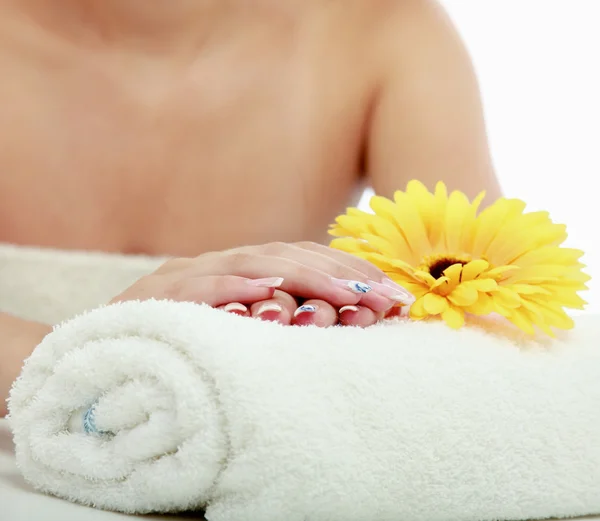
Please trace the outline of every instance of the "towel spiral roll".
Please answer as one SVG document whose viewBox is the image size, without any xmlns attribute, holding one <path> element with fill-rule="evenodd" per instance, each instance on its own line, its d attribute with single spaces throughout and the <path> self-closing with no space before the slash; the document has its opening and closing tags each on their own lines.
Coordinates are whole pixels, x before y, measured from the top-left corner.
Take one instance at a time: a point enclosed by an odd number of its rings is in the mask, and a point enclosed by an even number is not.
<svg viewBox="0 0 600 521">
<path fill-rule="evenodd" d="M 93 310 L 63 324 L 46 337 L 29 359 L 11 393 L 9 408 L 18 464 L 27 480 L 40 490 L 96 507 L 131 513 L 168 512 L 204 508 L 210 521 L 473 521 L 567 517 L 600 513 L 600 323 L 595 317 L 580 317 L 576 329 L 559 339 L 535 341 L 496 323 L 472 324 L 456 332 L 437 322 L 389 321 L 365 329 L 346 327 L 286 327 L 194 304 L 152 301 L 126 302 Z"/>
<path fill-rule="evenodd" d="M 18 461 L 36 461 L 36 466 L 20 465 L 26 478 L 44 491 L 102 508 L 113 508 L 116 497 L 123 510 L 129 512 L 167 511 L 201 507 L 205 504 L 227 457 L 226 436 L 215 383 L 191 356 L 180 325 L 175 342 L 166 323 L 148 322 L 145 327 L 133 326 L 131 322 L 120 321 L 116 307 L 104 309 L 106 315 L 98 320 L 75 320 L 58 328 L 46 338 L 29 359 L 11 394 L 10 407 Z M 164 488 L 169 476 L 177 485 Z M 110 325 L 110 334 L 106 335 L 106 319 Z"/>
</svg>

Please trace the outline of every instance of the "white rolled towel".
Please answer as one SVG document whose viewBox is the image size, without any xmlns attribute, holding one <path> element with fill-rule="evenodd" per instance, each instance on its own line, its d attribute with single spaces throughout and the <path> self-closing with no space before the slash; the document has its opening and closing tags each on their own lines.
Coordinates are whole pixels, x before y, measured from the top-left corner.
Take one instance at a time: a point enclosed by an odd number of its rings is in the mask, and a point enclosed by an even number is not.
<svg viewBox="0 0 600 521">
<path fill-rule="evenodd" d="M 473 325 L 456 332 L 439 323 L 392 322 L 365 329 L 288 327 L 246 318 L 190 303 L 151 301 L 119 304 L 92 310 L 57 327 L 36 349 L 12 390 L 9 406 L 18 463 L 26 479 L 41 491 L 100 508 L 135 513 L 205 509 L 209 521 L 472 521 L 566 517 L 600 513 L 600 328 L 598 317 L 579 317 L 576 329 L 559 340 L 543 343 L 528 341 L 518 333 L 489 323 L 487 331 Z"/>
</svg>

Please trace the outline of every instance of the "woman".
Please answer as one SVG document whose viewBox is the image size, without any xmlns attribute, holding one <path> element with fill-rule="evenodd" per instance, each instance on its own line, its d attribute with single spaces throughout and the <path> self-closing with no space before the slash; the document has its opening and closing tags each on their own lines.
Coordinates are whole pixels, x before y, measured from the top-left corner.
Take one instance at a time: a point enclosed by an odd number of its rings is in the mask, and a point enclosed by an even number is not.
<svg viewBox="0 0 600 521">
<path fill-rule="evenodd" d="M 283 322 L 327 326 L 337 323 L 367 326 L 382 318 L 396 302 L 411 298 L 372 265 L 323 246 L 327 224 L 369 184 L 386 196 L 415 176 L 431 187 L 438 179 L 471 195 L 485 188 L 491 198 L 500 195 L 490 160 L 477 84 L 466 51 L 445 13 L 433 0 L 175 0 L 168 2 L 129 0 L 0 0 L 0 164 L 0 242 L 60 248 L 168 255 L 175 259 L 139 281 L 114 300 L 156 297 L 205 302 L 230 311 Z M 0 405 L 29 353 L 51 327 L 0 313 Z"/>
</svg>

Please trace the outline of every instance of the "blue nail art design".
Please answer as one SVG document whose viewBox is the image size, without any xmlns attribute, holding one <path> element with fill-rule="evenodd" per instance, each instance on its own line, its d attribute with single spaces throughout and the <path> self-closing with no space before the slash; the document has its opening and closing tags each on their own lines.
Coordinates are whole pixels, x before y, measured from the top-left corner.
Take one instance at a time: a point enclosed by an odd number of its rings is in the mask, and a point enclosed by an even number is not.
<svg viewBox="0 0 600 521">
<path fill-rule="evenodd" d="M 360 293 L 364 294 L 369 292 L 372 291 L 372 287 L 368 284 L 357 281 L 349 281 L 348 286 L 352 291 L 356 293 Z"/>
<path fill-rule="evenodd" d="M 91 406 L 87 409 L 83 416 L 83 428 L 86 434 L 100 436 L 106 435 L 107 433 L 98 429 L 95 422 L 95 415 L 97 402 Z"/>
<path fill-rule="evenodd" d="M 311 313 L 316 312 L 316 307 L 312 305 L 302 305 L 297 309 L 296 313 L 302 313 L 307 312 Z"/>
</svg>

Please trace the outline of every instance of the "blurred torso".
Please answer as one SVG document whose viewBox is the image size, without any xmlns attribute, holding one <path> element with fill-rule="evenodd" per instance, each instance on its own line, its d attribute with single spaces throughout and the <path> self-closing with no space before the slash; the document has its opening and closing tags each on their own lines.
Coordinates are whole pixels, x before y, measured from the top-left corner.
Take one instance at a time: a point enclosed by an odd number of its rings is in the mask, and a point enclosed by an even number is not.
<svg viewBox="0 0 600 521">
<path fill-rule="evenodd" d="M 358 193 L 365 126 L 373 85 L 363 26 L 368 2 L 352 2 L 353 8 L 344 9 L 340 2 L 311 2 L 291 16 L 251 18 L 243 32 L 214 38 L 188 56 L 174 60 L 161 54 L 145 56 L 110 46 L 76 47 L 18 19 L 0 18 L 0 241 L 56 247 L 159 254 L 194 255 L 204 251 L 277 240 L 323 240 L 327 225 Z"/>
</svg>

